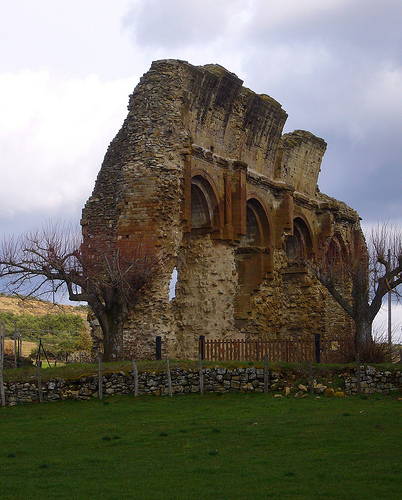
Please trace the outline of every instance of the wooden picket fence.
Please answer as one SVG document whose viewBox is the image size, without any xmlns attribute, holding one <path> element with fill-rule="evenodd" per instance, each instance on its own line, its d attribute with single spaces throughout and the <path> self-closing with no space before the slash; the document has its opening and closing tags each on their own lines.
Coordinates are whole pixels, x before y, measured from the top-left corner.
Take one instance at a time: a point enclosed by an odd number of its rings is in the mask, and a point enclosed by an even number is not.
<svg viewBox="0 0 402 500">
<path fill-rule="evenodd" d="M 250 339 L 233 339 L 221 340 L 205 339 L 202 335 L 200 338 L 200 353 L 205 360 L 216 361 L 263 361 L 265 354 L 269 361 L 282 362 L 303 363 L 309 360 L 312 362 L 332 362 L 336 357 L 336 353 L 342 350 L 342 340 L 334 340 L 322 339 L 320 335 L 316 335 L 310 339 L 299 339 L 295 340 L 287 339 L 258 339 L 254 340 Z"/>
</svg>

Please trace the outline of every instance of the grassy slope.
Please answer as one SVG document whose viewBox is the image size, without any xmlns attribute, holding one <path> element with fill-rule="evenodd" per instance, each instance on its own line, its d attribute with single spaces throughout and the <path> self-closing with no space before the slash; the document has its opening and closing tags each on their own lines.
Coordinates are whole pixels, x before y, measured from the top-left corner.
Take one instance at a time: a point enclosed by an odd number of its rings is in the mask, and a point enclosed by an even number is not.
<svg viewBox="0 0 402 500">
<path fill-rule="evenodd" d="M 165 398 L 117 396 L 104 401 L 75 402 L 7 407 L 0 411 L 0 494 L 3 499 L 37 498 L 100 498 L 113 499 L 136 498 L 152 499 L 249 498 L 346 499 L 357 498 L 400 499 L 401 463 L 401 402 L 391 397 L 337 399 L 333 398 L 276 399 L 269 395 L 230 394 Z"/>
<path fill-rule="evenodd" d="M 32 318 L 37 319 L 47 317 L 55 318 L 60 316 L 63 321 L 64 315 L 69 315 L 64 318 L 69 331 L 74 328 L 71 318 L 77 316 L 86 323 L 88 311 L 86 307 L 77 307 L 66 305 L 54 304 L 50 302 L 33 298 L 21 298 L 10 296 L 0 295 L 0 313 L 7 313 L 15 316 L 11 321 L 11 325 L 14 325 L 14 319 L 18 319 L 26 318 L 27 324 L 34 330 L 38 327 L 32 322 Z M 22 355 L 28 357 L 34 349 L 38 347 L 38 340 L 27 340 L 23 332 L 22 349 Z M 10 339 L 5 339 L 5 348 L 11 352 L 14 348 L 14 341 Z M 8 334 L 10 334 L 10 325 L 7 325 L 6 319 L 6 327 L 8 328 Z M 33 331 L 23 327 L 22 331 Z M 58 325 L 62 326 L 61 320 L 58 320 Z M 14 332 L 14 326 L 11 326 L 11 332 Z"/>
</svg>

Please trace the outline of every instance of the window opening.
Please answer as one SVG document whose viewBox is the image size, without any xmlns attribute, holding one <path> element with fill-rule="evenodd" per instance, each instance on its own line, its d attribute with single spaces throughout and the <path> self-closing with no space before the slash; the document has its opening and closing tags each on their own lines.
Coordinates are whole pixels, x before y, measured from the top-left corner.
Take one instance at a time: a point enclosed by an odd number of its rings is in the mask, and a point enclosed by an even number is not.
<svg viewBox="0 0 402 500">
<path fill-rule="evenodd" d="M 176 297 L 176 291 L 177 281 L 178 276 L 177 269 L 178 268 L 174 267 L 171 277 L 169 287 L 169 301 L 170 301 Z"/>
</svg>

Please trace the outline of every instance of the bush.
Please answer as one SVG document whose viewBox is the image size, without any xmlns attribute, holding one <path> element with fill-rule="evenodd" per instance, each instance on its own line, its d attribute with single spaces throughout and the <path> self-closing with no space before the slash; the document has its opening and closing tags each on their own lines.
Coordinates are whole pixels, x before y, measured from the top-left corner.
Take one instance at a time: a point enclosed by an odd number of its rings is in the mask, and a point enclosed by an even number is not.
<svg viewBox="0 0 402 500">
<path fill-rule="evenodd" d="M 371 342 L 360 346 L 360 362 L 365 363 L 378 364 L 390 362 L 390 356 L 388 343 L 384 341 L 383 337 L 377 334 Z M 343 338 L 339 343 L 339 349 L 332 354 L 331 359 L 326 361 L 328 362 L 345 364 L 354 363 L 356 360 L 356 351 L 355 340 L 353 336 Z"/>
<path fill-rule="evenodd" d="M 42 344 L 48 358 L 56 359 L 60 361 L 67 361 L 71 354 L 77 352 L 89 352 L 92 345 L 92 340 L 88 332 L 84 331 L 85 332 L 60 332 L 56 335 L 47 335 L 42 338 Z M 31 352 L 31 357 L 36 357 L 38 352 L 38 347 Z"/>
<path fill-rule="evenodd" d="M 61 332 L 80 332 L 85 331 L 85 325 L 83 320 L 80 316 L 72 314 L 66 314 L 62 313 L 58 314 L 39 316 L 32 314 L 28 314 L 16 315 L 10 312 L 0 312 L 0 321 L 5 323 L 6 336 L 10 337 L 14 334 L 15 330 L 22 333 L 23 340 L 37 340 L 42 337 L 47 333 L 57 334 Z"/>
</svg>

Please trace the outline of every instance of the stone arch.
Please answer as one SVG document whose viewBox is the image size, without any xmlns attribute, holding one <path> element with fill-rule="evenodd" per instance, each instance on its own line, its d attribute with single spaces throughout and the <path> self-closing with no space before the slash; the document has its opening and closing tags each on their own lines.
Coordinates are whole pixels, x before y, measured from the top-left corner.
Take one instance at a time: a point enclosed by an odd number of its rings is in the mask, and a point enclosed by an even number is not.
<svg viewBox="0 0 402 500">
<path fill-rule="evenodd" d="M 242 247 L 261 247 L 268 248 L 270 245 L 270 226 L 266 212 L 260 201 L 255 198 L 249 198 L 246 207 L 246 218 L 247 234 L 242 239 L 239 246 Z"/>
<path fill-rule="evenodd" d="M 348 261 L 348 256 L 347 247 L 342 236 L 338 231 L 329 239 L 326 250 L 326 261 L 331 264 L 341 265 Z"/>
<path fill-rule="evenodd" d="M 350 264 L 351 256 L 346 241 L 340 232 L 335 232 L 333 236 L 328 239 L 325 249 L 325 264 L 331 271 L 334 278 L 334 282 L 343 287 L 349 281 L 348 277 L 350 269 Z"/>
<path fill-rule="evenodd" d="M 235 303 L 235 319 L 239 321 L 247 319 L 251 311 L 251 296 L 260 286 L 268 272 L 272 270 L 272 261 L 270 235 L 270 224 L 265 210 L 262 204 L 255 198 L 249 198 L 246 205 L 247 215 L 247 233 L 242 239 L 236 251 L 236 265 L 238 276 L 238 288 Z"/>
<path fill-rule="evenodd" d="M 220 212 L 217 197 L 211 184 L 203 175 L 195 175 L 191 180 L 191 229 L 194 230 L 205 229 L 214 230 L 220 228 Z"/>
<path fill-rule="evenodd" d="M 292 261 L 296 261 L 308 256 L 311 256 L 314 252 L 313 246 L 313 242 L 310 229 L 304 219 L 300 217 L 296 217 L 293 222 L 293 234 L 288 236 L 286 240 L 286 253 L 288 260 Z"/>
</svg>

